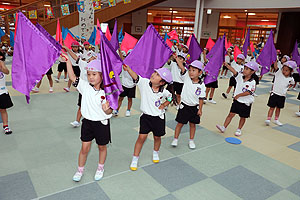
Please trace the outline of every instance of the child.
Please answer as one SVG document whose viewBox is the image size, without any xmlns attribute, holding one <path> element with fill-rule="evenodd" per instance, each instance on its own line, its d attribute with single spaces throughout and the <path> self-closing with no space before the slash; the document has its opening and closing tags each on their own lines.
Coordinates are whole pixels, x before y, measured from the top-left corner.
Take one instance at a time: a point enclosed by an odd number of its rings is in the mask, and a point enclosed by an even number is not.
<svg viewBox="0 0 300 200">
<path fill-rule="evenodd" d="M 206 90 L 206 95 L 204 101 L 204 103 L 208 102 L 214 104 L 218 103 L 217 102 L 213 100 L 214 93 L 216 88 L 218 88 L 218 80 L 215 81 L 208 84 L 205 84 Z M 208 101 L 207 102 L 208 95 L 209 97 Z"/>
<path fill-rule="evenodd" d="M 231 56 L 232 50 L 232 49 L 230 46 L 227 50 L 227 53 L 225 57 L 225 63 L 229 64 L 230 66 L 230 63 L 234 60 L 232 54 Z M 226 78 L 228 70 L 228 69 L 224 63 L 220 76 L 221 80 L 222 78 Z M 224 76 L 223 74 L 224 71 Z"/>
<path fill-rule="evenodd" d="M 173 54 L 171 58 L 173 58 L 170 62 L 171 70 L 173 81 L 174 91 L 176 95 L 177 104 L 178 104 L 176 108 L 177 110 L 179 109 L 179 105 L 181 101 L 181 94 L 183 86 L 184 85 L 183 82 L 181 75 L 180 69 L 177 60 L 182 63 L 184 64 L 185 58 L 186 58 L 186 54 L 180 52 L 177 54 L 177 58 L 173 57 L 175 56 Z"/>
<path fill-rule="evenodd" d="M 294 80 L 292 76 L 293 69 L 297 67 L 297 64 L 293 61 L 288 61 L 283 63 L 283 67 L 281 69 L 277 68 L 277 65 L 274 65 L 276 72 L 274 77 L 274 81 L 271 93 L 267 104 L 270 108 L 268 112 L 267 120 L 265 120 L 265 124 L 268 126 L 272 117 L 274 111 L 275 109 L 275 119 L 274 123 L 279 126 L 282 126 L 282 123 L 279 121 L 280 109 L 284 108 L 285 98 L 288 88 L 292 83 Z"/>
<path fill-rule="evenodd" d="M 116 116 L 118 116 L 119 110 L 125 97 L 127 96 L 128 102 L 127 109 L 125 115 L 126 117 L 130 117 L 131 115 L 131 110 L 133 99 L 134 97 L 135 99 L 136 89 L 136 85 L 133 80 L 132 78 L 127 71 L 123 70 L 122 71 L 122 82 L 123 92 L 119 95 L 118 104 L 118 109 L 113 111 L 113 115 Z M 120 48 L 119 51 L 119 55 L 123 61 L 126 56 L 126 51 L 120 52 Z M 130 49 L 127 53 L 127 57 L 131 51 Z"/>
<path fill-rule="evenodd" d="M 6 75 L 10 74 L 9 73 L 9 71 L 4 62 L 5 60 L 5 54 L 1 52 L 0 53 L 0 110 L 1 116 L 3 123 L 3 129 L 5 134 L 11 134 L 12 132 L 8 125 L 8 117 L 7 110 L 5 109 L 11 108 L 13 105 L 9 94 L 6 85 Z"/>
<path fill-rule="evenodd" d="M 294 113 L 299 117 L 300 117 L 300 104 L 299 107 L 299 112 Z M 300 91 L 297 98 L 299 101 L 300 99 Z"/>
<path fill-rule="evenodd" d="M 67 73 L 66 61 L 65 63 L 61 57 L 59 57 L 58 72 L 57 78 L 55 80 L 58 84 L 59 82 L 59 80 L 61 76 L 61 74 L 64 70 L 64 78 L 65 82 L 68 82 Z"/>
<path fill-rule="evenodd" d="M 207 57 L 206 59 L 206 54 L 207 56 L 208 52 L 207 48 L 204 48 L 203 51 L 200 56 L 200 61 L 205 64 L 209 63 L 208 62 Z"/>
<path fill-rule="evenodd" d="M 80 78 L 86 81 L 88 81 L 87 77 L 87 73 L 86 68 L 89 62 L 97 58 L 93 56 L 91 57 L 86 61 L 84 61 L 81 57 L 76 55 L 75 53 L 65 46 L 63 46 L 63 48 L 75 61 L 76 59 L 76 65 L 77 63 L 79 67 L 81 72 L 80 74 Z M 80 126 L 80 120 L 82 116 L 81 113 L 81 103 L 82 97 L 81 93 L 79 93 L 78 102 L 77 104 L 79 108 L 78 109 L 76 117 L 76 120 L 70 123 L 74 128 L 76 128 Z"/>
<path fill-rule="evenodd" d="M 251 50 L 249 49 L 247 52 L 247 57 L 243 60 L 245 60 L 245 63 L 252 61 L 255 61 L 255 58 Z"/>
<path fill-rule="evenodd" d="M 46 74 L 47 77 L 49 82 L 50 87 L 49 89 L 49 93 L 53 93 L 53 81 L 52 76 L 53 72 L 51 67 Z M 37 93 L 39 92 L 39 89 L 41 85 L 42 81 L 42 78 L 32 90 L 32 92 Z"/>
<path fill-rule="evenodd" d="M 78 63 L 76 63 L 76 59 L 75 61 L 71 56 L 70 59 L 70 60 L 72 64 L 73 71 L 76 77 L 80 77 L 80 69 Z M 76 56 L 82 56 L 81 52 L 80 54 L 79 51 L 79 43 L 77 42 L 72 42 L 71 47 L 74 54 L 75 52 Z M 66 88 L 63 89 L 67 92 L 71 91 L 70 90 L 70 89 L 72 82 L 73 81 L 69 80 Z"/>
<path fill-rule="evenodd" d="M 189 149 L 195 149 L 196 147 L 194 140 L 195 133 L 196 129 L 196 124 L 200 124 L 200 118 L 202 114 L 203 101 L 205 96 L 205 91 L 206 89 L 204 84 L 199 77 L 203 72 L 203 63 L 197 60 L 193 61 L 189 66 L 188 74 L 181 61 L 177 56 L 177 62 L 180 63 L 179 65 L 184 82 L 182 93 L 182 101 L 176 117 L 177 125 L 176 125 L 174 138 L 171 144 L 172 146 L 176 147 L 178 143 L 178 138 L 183 125 L 189 122 L 190 128 L 190 132 Z"/>
<path fill-rule="evenodd" d="M 90 50 L 90 46 L 89 42 L 86 41 L 83 43 L 84 47 L 84 48 L 82 56 L 82 60 L 88 61 L 86 60 L 88 60 L 93 56 L 93 52 Z"/>
<path fill-rule="evenodd" d="M 235 70 L 235 71 L 239 72 L 239 73 L 243 71 L 243 63 L 245 59 L 245 56 L 243 54 L 239 54 L 237 57 L 237 62 L 233 61 L 231 64 L 231 65 Z M 232 87 L 234 87 L 235 90 L 236 85 L 236 81 L 234 76 L 232 76 L 229 81 L 229 85 L 227 89 L 226 93 L 222 93 L 222 95 L 226 100 L 230 92 Z"/>
<path fill-rule="evenodd" d="M 236 87 L 234 94 L 234 100 L 231 107 L 230 112 L 225 120 L 224 124 L 223 126 L 217 125 L 216 126 L 223 134 L 230 123 L 233 117 L 237 114 L 239 114 L 240 118 L 238 128 L 235 133 L 236 136 L 241 136 L 242 132 L 241 131 L 242 128 L 245 123 L 246 119 L 250 117 L 251 106 L 254 101 L 254 97 L 253 94 L 255 90 L 255 87 L 256 83 L 253 77 L 255 73 L 258 69 L 258 65 L 255 61 L 250 61 L 244 65 L 244 69 L 243 72 L 238 72 L 229 65 L 227 63 L 226 65 L 228 68 L 233 74 L 237 82 Z"/>
<path fill-rule="evenodd" d="M 83 174 L 84 168 L 89 151 L 91 147 L 92 140 L 95 139 L 98 146 L 99 152 L 99 161 L 97 170 L 94 177 L 96 181 L 100 180 L 103 176 L 104 170 L 104 163 L 106 159 L 107 151 L 106 145 L 111 141 L 110 126 L 109 120 L 111 117 L 112 109 L 111 109 L 108 101 L 106 101 L 105 93 L 103 89 L 102 75 L 101 68 L 101 64 L 99 60 L 94 60 L 90 62 L 87 66 L 87 74 L 88 82 L 80 78 L 76 77 L 73 71 L 71 62 L 67 55 L 62 55 L 65 57 L 67 64 L 67 68 L 69 77 L 73 84 L 82 95 L 82 116 L 84 117 L 81 131 L 81 135 L 82 145 L 81 150 L 79 154 L 78 165 L 78 169 L 74 176 L 73 175 L 73 180 L 77 182 L 80 181 Z"/>
<path fill-rule="evenodd" d="M 130 168 L 133 171 L 137 170 L 138 164 L 139 155 L 141 151 L 142 147 L 144 143 L 147 138 L 149 132 L 153 132 L 154 141 L 153 162 L 158 164 L 159 160 L 159 151 L 161 143 L 161 136 L 164 136 L 166 134 L 165 129 L 165 112 L 164 108 L 168 106 L 172 100 L 172 95 L 169 91 L 164 88 L 165 85 L 172 82 L 172 77 L 171 73 L 168 69 L 164 68 L 157 69 L 151 76 L 150 80 L 139 76 L 128 66 L 124 65 L 123 67 L 125 71 L 127 71 L 133 79 L 139 88 L 141 93 L 141 104 L 140 108 L 142 112 L 140 119 L 140 129 L 138 138 L 135 145 L 133 157 Z M 163 103 L 164 98 L 167 100 Z"/>
</svg>

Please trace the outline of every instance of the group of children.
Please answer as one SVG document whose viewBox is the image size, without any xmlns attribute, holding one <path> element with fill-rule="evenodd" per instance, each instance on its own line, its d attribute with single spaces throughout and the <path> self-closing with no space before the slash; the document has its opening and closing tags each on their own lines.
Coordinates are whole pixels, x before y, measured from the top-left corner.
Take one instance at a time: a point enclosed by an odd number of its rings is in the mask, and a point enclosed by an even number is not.
<svg viewBox="0 0 300 200">
<path fill-rule="evenodd" d="M 182 127 L 189 122 L 190 134 L 188 145 L 191 150 L 197 148 L 194 140 L 196 129 L 196 125 L 200 123 L 203 105 L 206 101 L 215 104 L 212 98 L 214 91 L 219 83 L 215 82 L 205 85 L 205 65 L 209 62 L 206 57 L 207 49 L 203 51 L 200 58 L 187 65 L 185 61 L 188 50 L 187 46 L 176 49 L 169 61 L 171 71 L 163 67 L 155 70 L 149 79 L 141 77 L 132 70 L 131 66 L 123 65 L 122 78 L 123 92 L 119 98 L 119 105 L 117 110 L 112 110 L 104 92 L 101 62 L 98 55 L 89 49 L 90 43 L 83 41 L 84 48 L 83 53 L 79 53 L 79 42 L 74 42 L 71 49 L 63 46 L 64 53 L 60 56 L 59 72 L 65 71 L 65 78 L 69 75 L 68 87 L 63 89 L 68 92 L 71 84 L 79 91 L 78 103 L 79 107 L 75 121 L 70 124 L 75 127 L 80 126 L 80 120 L 82 116 L 81 136 L 82 146 L 79 154 L 77 171 L 73 177 L 74 182 L 80 181 L 84 172 L 84 168 L 93 138 L 95 139 L 99 150 L 99 160 L 94 179 L 99 181 L 103 176 L 107 150 L 106 145 L 111 142 L 110 119 L 113 115 L 117 116 L 124 97 L 128 97 L 128 106 L 125 116 L 129 117 L 133 98 L 135 98 L 136 86 L 139 88 L 141 99 L 140 111 L 141 110 L 139 135 L 135 143 L 130 169 L 134 171 L 138 169 L 138 162 L 140 153 L 149 133 L 153 133 L 154 141 L 152 162 L 156 163 L 160 162 L 159 153 L 161 142 L 161 137 L 165 135 L 166 119 L 165 111 L 172 102 L 178 111 L 175 119 L 177 123 L 171 145 L 175 148 L 178 144 L 178 140 Z M 237 62 L 232 59 L 232 49 L 228 49 L 222 71 L 228 70 L 232 73 L 226 93 L 222 93 L 223 98 L 228 98 L 230 91 L 234 87 L 232 105 L 223 125 L 215 125 L 221 132 L 225 132 L 233 117 L 238 114 L 240 118 L 235 135 L 240 136 L 246 119 L 250 117 L 251 109 L 254 99 L 254 93 L 258 82 L 256 73 L 259 69 L 259 65 L 254 61 L 251 54 L 246 57 L 242 54 L 237 56 Z M 274 65 L 275 72 L 273 84 L 268 103 L 270 108 L 265 122 L 268 126 L 275 109 L 275 123 L 280 126 L 279 117 L 280 111 L 284 106 L 286 92 L 291 84 L 294 84 L 292 74 L 297 65 L 294 61 L 288 60 Z M 12 106 L 5 84 L 5 77 L 9 72 L 3 61 L 5 57 L 0 54 L 0 108 L 5 134 L 11 133 L 8 124 L 6 109 Z M 126 53 L 119 51 L 120 56 L 123 60 L 130 52 Z M 298 97 L 300 101 L 300 92 Z M 295 114 L 300 114 L 300 111 Z"/>
</svg>

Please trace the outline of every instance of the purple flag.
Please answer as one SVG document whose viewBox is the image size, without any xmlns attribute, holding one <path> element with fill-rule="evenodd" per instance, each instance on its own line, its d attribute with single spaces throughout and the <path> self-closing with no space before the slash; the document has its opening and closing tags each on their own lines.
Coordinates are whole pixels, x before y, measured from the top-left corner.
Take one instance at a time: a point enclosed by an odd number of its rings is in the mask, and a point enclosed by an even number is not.
<svg viewBox="0 0 300 200">
<path fill-rule="evenodd" d="M 118 98 L 121 93 L 123 90 L 118 73 L 116 69 L 122 68 L 122 61 L 114 49 L 113 49 L 108 40 L 102 32 L 100 32 L 101 36 L 100 45 L 100 56 L 102 71 L 104 89 L 106 97 L 109 102 L 112 109 L 117 109 L 118 107 Z"/>
<path fill-rule="evenodd" d="M 214 45 L 215 51 L 205 68 L 206 76 L 204 80 L 205 85 L 206 84 L 216 81 L 218 76 L 219 71 L 222 66 L 225 59 L 225 52 L 226 54 L 225 45 L 225 33 L 224 35 L 220 41 Z"/>
<path fill-rule="evenodd" d="M 194 60 L 198 60 L 202 52 L 202 50 L 199 43 L 198 42 L 195 36 L 193 35 L 195 34 L 192 34 L 190 43 L 189 48 L 189 49 L 186 62 L 188 63 L 186 64 L 191 64 Z"/>
<path fill-rule="evenodd" d="M 247 34 L 242 48 L 243 52 L 243 54 L 246 58 L 247 56 L 247 52 L 248 48 L 250 45 L 250 27 L 247 32 Z"/>
<path fill-rule="evenodd" d="M 147 29 L 134 48 L 128 56 L 124 59 L 124 63 L 129 66 L 138 74 L 145 78 L 149 78 L 154 71 L 154 69 L 158 69 L 164 65 L 173 53 L 169 46 L 165 42 L 164 40 L 155 29 L 151 23 Z"/>
<path fill-rule="evenodd" d="M 215 44 L 206 56 L 206 57 L 209 61 L 213 56 L 215 53 L 215 52 L 220 44 L 221 40 L 221 37 L 219 37 Z"/>
<path fill-rule="evenodd" d="M 119 47 L 118 34 L 117 25 L 117 21 L 115 18 L 115 22 L 113 32 L 112 37 L 110 42 L 115 51 L 117 51 Z"/>
<path fill-rule="evenodd" d="M 269 72 L 271 66 L 277 59 L 277 54 L 276 49 L 274 44 L 273 35 L 272 29 L 270 33 L 270 34 L 265 46 L 264 47 L 256 61 L 262 66 L 261 73 L 261 75 L 263 75 L 268 72 Z"/>
<path fill-rule="evenodd" d="M 44 35 L 53 45 L 57 47 L 57 49 L 61 49 L 62 47 L 59 43 L 59 42 L 55 40 L 56 39 L 52 37 L 38 22 L 36 25 L 36 26 L 39 30 L 40 32 L 44 34 Z"/>
<path fill-rule="evenodd" d="M 294 60 L 297 64 L 297 70 L 299 74 L 300 72 L 300 67 L 299 69 L 300 65 L 300 54 L 299 54 L 297 41 L 296 40 L 292 54 L 292 60 Z"/>
<path fill-rule="evenodd" d="M 46 73 L 51 67 L 57 59 L 59 57 L 61 48 L 51 42 L 50 42 L 49 38 L 44 35 L 46 33 L 41 33 L 36 26 L 35 26 L 26 18 L 22 12 L 18 12 L 18 22 L 17 26 L 13 58 L 12 63 L 12 84 L 13 88 L 22 93 L 26 95 L 27 104 L 29 103 L 30 97 L 30 92 L 37 82 L 39 82 Z"/>
</svg>

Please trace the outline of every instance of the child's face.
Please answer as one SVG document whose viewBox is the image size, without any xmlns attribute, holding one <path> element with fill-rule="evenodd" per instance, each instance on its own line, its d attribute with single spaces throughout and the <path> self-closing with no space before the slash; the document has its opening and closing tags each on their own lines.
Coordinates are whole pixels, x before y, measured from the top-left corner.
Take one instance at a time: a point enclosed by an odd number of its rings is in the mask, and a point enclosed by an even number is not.
<svg viewBox="0 0 300 200">
<path fill-rule="evenodd" d="M 189 72 L 188 70 L 190 78 L 193 79 L 198 78 L 202 73 L 202 71 L 197 68 L 190 66 L 189 68 Z"/>
<path fill-rule="evenodd" d="M 100 86 L 100 85 L 102 81 L 102 73 L 100 72 L 91 71 L 87 71 L 88 82 L 93 85 L 96 86 Z"/>
<path fill-rule="evenodd" d="M 241 65 L 240 64 L 244 61 L 242 59 L 238 58 L 237 59 L 237 64 Z"/>
<path fill-rule="evenodd" d="M 184 59 L 180 56 L 178 56 L 179 60 L 182 62 L 184 62 Z"/>
<path fill-rule="evenodd" d="M 290 76 L 292 71 L 291 68 L 287 67 L 288 66 L 283 66 L 282 71 L 282 72 L 285 77 L 289 77 Z"/>
<path fill-rule="evenodd" d="M 74 52 L 78 52 L 78 46 L 72 46 L 72 51 Z"/>
<path fill-rule="evenodd" d="M 284 56 L 281 60 L 282 63 L 286 62 L 287 60 Z"/>
<path fill-rule="evenodd" d="M 185 47 L 183 47 L 183 51 L 184 53 L 188 53 L 188 49 Z"/>
<path fill-rule="evenodd" d="M 250 56 L 252 55 L 252 53 L 249 49 L 247 55 Z"/>
<path fill-rule="evenodd" d="M 89 45 L 86 44 L 85 46 L 84 44 L 85 50 L 89 50 Z"/>
<path fill-rule="evenodd" d="M 246 76 L 251 76 L 254 72 L 255 74 L 255 71 L 246 66 L 244 66 L 243 75 Z"/>
<path fill-rule="evenodd" d="M 95 47 L 92 47 L 91 50 L 95 52 Z"/>
<path fill-rule="evenodd" d="M 155 72 L 151 75 L 150 80 L 153 85 L 163 85 L 161 81 L 162 81 L 162 79 L 160 75 L 156 72 Z"/>
</svg>

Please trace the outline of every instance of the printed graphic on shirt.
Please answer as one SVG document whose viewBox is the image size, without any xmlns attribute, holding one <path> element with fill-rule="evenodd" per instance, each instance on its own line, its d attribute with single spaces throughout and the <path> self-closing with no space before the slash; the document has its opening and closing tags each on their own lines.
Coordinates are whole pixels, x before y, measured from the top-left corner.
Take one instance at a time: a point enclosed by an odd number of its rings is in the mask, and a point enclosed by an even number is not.
<svg viewBox="0 0 300 200">
<path fill-rule="evenodd" d="M 201 88 L 199 87 L 197 87 L 197 91 L 196 89 L 195 93 L 198 97 L 201 93 Z"/>
<path fill-rule="evenodd" d="M 0 79 L 4 78 L 4 75 L 1 71 L 0 74 Z"/>
</svg>

